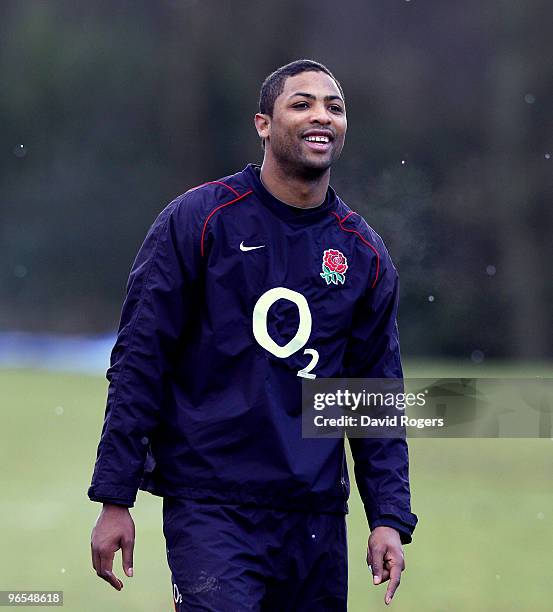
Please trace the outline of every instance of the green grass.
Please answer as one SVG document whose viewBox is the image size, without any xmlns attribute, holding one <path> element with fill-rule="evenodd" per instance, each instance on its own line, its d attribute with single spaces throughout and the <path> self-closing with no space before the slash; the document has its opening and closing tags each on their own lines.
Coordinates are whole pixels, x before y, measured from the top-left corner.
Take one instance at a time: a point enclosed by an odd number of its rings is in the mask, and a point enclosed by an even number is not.
<svg viewBox="0 0 553 612">
<path fill-rule="evenodd" d="M 90 562 L 89 534 L 101 506 L 89 502 L 86 496 L 103 415 L 107 382 L 101 377 L 56 374 L 29 370 L 0 371 L 2 410 L 0 414 L 0 457 L 2 494 L 0 498 L 0 589 L 64 589 L 66 611 L 168 611 L 172 609 L 170 582 L 161 527 L 161 500 L 141 492 L 133 514 L 137 528 L 133 579 L 124 579 L 125 588 L 120 594 L 96 577 Z M 413 543 L 405 548 L 407 568 L 391 608 L 400 611 L 550 611 L 553 598 L 553 582 L 550 577 L 553 546 L 553 441 L 546 439 L 418 439 L 410 441 L 413 510 L 421 517 Z M 353 491 L 348 525 L 350 569 L 350 611 L 391 609 L 383 605 L 385 586 L 371 586 L 364 558 L 368 529 L 357 493 Z M 477 367 L 444 362 L 424 363 L 409 363 L 405 372 L 412 376 L 518 376 L 551 373 L 550 364 L 518 366 L 500 363 Z M 119 556 L 115 566 L 121 575 Z"/>
</svg>

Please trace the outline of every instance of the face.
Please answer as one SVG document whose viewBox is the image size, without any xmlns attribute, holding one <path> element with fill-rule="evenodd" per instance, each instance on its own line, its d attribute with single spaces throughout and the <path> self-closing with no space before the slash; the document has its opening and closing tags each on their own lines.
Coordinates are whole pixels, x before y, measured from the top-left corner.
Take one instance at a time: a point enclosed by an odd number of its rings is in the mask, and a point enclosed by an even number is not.
<svg viewBox="0 0 553 612">
<path fill-rule="evenodd" d="M 272 118 L 265 115 L 256 115 L 256 124 L 259 135 L 265 139 L 266 154 L 270 154 L 283 166 L 301 173 L 321 173 L 326 171 L 339 156 L 343 148 L 347 126 L 345 106 L 337 86 L 333 79 L 323 72 L 305 72 L 286 79 L 283 91 L 276 99 Z"/>
</svg>

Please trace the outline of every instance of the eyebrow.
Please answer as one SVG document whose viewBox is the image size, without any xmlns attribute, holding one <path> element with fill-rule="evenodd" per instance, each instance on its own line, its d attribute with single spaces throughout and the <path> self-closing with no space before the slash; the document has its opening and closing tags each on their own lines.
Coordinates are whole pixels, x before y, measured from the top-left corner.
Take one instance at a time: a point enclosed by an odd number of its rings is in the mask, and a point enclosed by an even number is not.
<svg viewBox="0 0 553 612">
<path fill-rule="evenodd" d="M 294 97 L 297 96 L 305 97 L 309 99 L 316 100 L 316 96 L 312 94 L 304 92 L 295 92 L 289 96 L 289 99 Z M 325 102 L 326 101 L 339 100 L 343 103 L 343 101 L 341 97 L 337 95 L 328 95 L 324 97 Z"/>
</svg>

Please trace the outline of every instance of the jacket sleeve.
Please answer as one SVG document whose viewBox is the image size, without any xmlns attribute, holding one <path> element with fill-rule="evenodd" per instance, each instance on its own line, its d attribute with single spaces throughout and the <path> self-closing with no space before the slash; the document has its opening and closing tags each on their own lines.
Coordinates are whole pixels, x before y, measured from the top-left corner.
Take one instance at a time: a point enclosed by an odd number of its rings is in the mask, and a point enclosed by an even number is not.
<svg viewBox="0 0 553 612">
<path fill-rule="evenodd" d="M 158 422 L 163 402 L 164 386 L 172 367 L 187 316 L 189 305 L 185 295 L 190 279 L 190 254 L 193 248 L 190 228 L 186 227 L 184 218 L 179 218 L 179 201 L 174 201 L 162 212 L 151 227 L 131 269 L 116 342 L 111 355 L 110 367 L 107 372 L 109 384 L 106 411 L 91 484 L 88 493 L 90 500 L 133 506 L 142 476 L 149 442 L 148 437 Z"/>
<path fill-rule="evenodd" d="M 349 442 L 353 457 L 356 482 L 363 502 L 370 529 L 380 526 L 388 526 L 397 529 L 403 543 L 411 542 L 412 534 L 418 519 L 411 513 L 408 468 L 408 451 L 404 428 L 398 438 L 350 438 Z M 403 389 L 403 380 L 397 323 L 398 293 L 399 289 L 398 274 L 382 244 L 381 271 L 374 288 L 368 288 L 355 313 L 344 363 L 344 375 L 354 378 L 398 379 Z"/>
</svg>

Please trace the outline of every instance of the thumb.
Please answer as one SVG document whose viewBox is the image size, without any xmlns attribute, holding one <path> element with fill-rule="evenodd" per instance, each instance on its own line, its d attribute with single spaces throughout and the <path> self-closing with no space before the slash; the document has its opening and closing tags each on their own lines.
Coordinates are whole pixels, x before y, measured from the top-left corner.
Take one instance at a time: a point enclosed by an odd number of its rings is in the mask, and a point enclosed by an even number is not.
<svg viewBox="0 0 553 612">
<path fill-rule="evenodd" d="M 383 556 L 379 554 L 373 554 L 371 555 L 372 559 L 372 566 L 373 580 L 373 584 L 378 585 L 382 581 L 383 567 Z"/>
<path fill-rule="evenodd" d="M 134 538 L 129 540 L 123 540 L 121 548 L 122 548 L 122 560 L 123 570 L 125 574 L 129 577 L 133 577 L 133 560 Z"/>
</svg>

